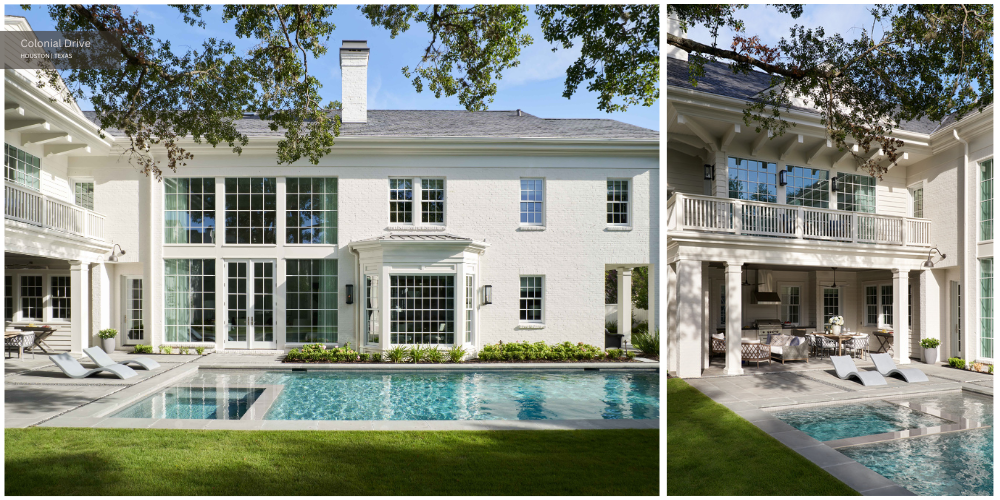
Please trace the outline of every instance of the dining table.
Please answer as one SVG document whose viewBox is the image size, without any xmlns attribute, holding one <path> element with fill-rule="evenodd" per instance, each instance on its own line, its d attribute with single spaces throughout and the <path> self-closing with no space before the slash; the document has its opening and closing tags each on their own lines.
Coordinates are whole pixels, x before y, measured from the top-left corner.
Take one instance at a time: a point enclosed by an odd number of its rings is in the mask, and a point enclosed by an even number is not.
<svg viewBox="0 0 1000 500">
<path fill-rule="evenodd" d="M 841 356 L 842 354 L 843 341 L 854 337 L 858 333 L 847 332 L 843 332 L 840 334 L 834 334 L 822 332 L 812 332 L 812 335 L 822 336 L 828 338 L 837 340 L 838 344 L 838 356 Z"/>
</svg>

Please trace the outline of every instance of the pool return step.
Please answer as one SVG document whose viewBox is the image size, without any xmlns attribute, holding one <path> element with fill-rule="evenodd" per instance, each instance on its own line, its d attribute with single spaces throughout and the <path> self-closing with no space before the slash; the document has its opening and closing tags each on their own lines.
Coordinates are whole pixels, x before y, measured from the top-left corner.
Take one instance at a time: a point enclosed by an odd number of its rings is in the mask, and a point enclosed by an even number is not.
<svg viewBox="0 0 1000 500">
<path fill-rule="evenodd" d="M 978 421 L 968 419 L 948 412 L 943 412 L 920 404 L 905 401 L 901 402 L 886 400 L 886 402 L 943 419 L 953 423 L 923 428 L 917 428 L 877 434 L 827 441 L 822 442 L 832 448 L 839 448 L 916 437 L 990 427 Z"/>
</svg>

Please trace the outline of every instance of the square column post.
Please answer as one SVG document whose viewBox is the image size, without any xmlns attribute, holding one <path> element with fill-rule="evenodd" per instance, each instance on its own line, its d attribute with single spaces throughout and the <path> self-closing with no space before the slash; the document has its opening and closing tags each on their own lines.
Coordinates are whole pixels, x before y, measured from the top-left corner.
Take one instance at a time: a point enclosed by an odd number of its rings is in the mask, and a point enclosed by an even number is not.
<svg viewBox="0 0 1000 500">
<path fill-rule="evenodd" d="M 897 365 L 910 363 L 909 354 L 910 347 L 909 340 L 909 329 L 907 307 L 908 269 L 893 269 L 893 321 L 895 361 Z"/>
<path fill-rule="evenodd" d="M 942 299 L 940 283 L 931 269 L 921 269 L 918 280 L 918 309 L 920 333 L 920 339 L 931 338 L 940 340 L 942 344 L 939 348 L 939 359 L 944 358 L 943 354 L 946 348 L 946 338 L 943 338 L 940 326 L 940 308 L 944 303 Z"/>
<path fill-rule="evenodd" d="M 673 371 L 676 372 L 679 361 L 679 348 L 677 294 L 677 265 L 666 264 L 666 309 L 666 323 L 667 345 L 667 372 Z"/>
<path fill-rule="evenodd" d="M 91 294 L 92 311 L 91 326 L 92 335 L 96 336 L 99 331 L 105 329 L 112 327 L 111 312 L 111 289 L 110 278 L 108 274 L 108 268 L 103 261 L 95 263 L 91 271 L 91 277 L 92 281 Z M 121 345 L 121 340 L 123 335 L 120 331 L 115 340 L 117 345 Z M 96 338 L 92 338 L 90 342 L 100 344 Z"/>
<path fill-rule="evenodd" d="M 702 262 L 702 326 L 701 341 L 703 345 L 709 348 L 703 348 L 701 362 L 702 370 L 707 369 L 710 365 L 710 356 L 711 352 L 710 347 L 712 329 L 711 316 L 711 304 L 710 297 L 712 288 L 709 276 L 709 262 Z"/>
<path fill-rule="evenodd" d="M 648 299 L 647 320 L 650 334 L 652 335 L 656 332 L 657 324 L 657 313 L 656 276 L 656 267 L 651 263 L 648 267 Z"/>
<path fill-rule="evenodd" d="M 734 261 L 727 261 L 725 270 L 726 284 L 726 356 L 725 375 L 743 375 L 743 370 L 741 364 L 742 359 L 741 350 L 742 326 L 742 295 L 741 270 L 742 262 Z"/>
<path fill-rule="evenodd" d="M 90 327 L 89 314 L 90 310 L 89 301 L 89 284 L 90 278 L 89 263 L 78 261 L 71 261 L 70 281 L 71 291 L 71 354 L 81 354 L 83 348 L 90 347 Z"/>
<path fill-rule="evenodd" d="M 617 313 L 618 333 L 625 335 L 625 339 L 631 341 L 632 310 L 631 293 L 631 282 L 632 268 L 626 268 L 622 267 L 617 269 L 617 298 L 618 304 Z"/>
<path fill-rule="evenodd" d="M 724 151 L 717 151 L 709 154 L 715 167 L 715 178 L 712 182 L 713 190 L 713 196 L 723 198 L 729 198 L 728 169 L 728 154 Z"/>
<path fill-rule="evenodd" d="M 682 260 L 677 263 L 677 308 L 678 314 L 677 329 L 679 340 L 677 375 L 682 378 L 697 378 L 701 376 L 701 350 L 708 347 L 702 345 L 702 292 L 701 286 L 702 265 L 701 261 Z"/>
</svg>

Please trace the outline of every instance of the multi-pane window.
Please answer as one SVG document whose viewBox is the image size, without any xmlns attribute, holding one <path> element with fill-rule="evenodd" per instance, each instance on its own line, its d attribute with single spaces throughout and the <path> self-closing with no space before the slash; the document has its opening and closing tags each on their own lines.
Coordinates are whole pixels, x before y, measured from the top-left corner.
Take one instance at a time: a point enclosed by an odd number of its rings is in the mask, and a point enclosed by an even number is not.
<svg viewBox="0 0 1000 500">
<path fill-rule="evenodd" d="M 93 211 L 94 205 L 94 182 L 75 182 L 74 188 L 76 205 L 80 206 Z"/>
<path fill-rule="evenodd" d="M 225 201 L 225 243 L 230 244 L 276 244 L 276 178 L 242 177 L 240 178 L 226 178 L 225 183 L 226 196 Z"/>
<path fill-rule="evenodd" d="M 994 325 L 993 318 L 993 258 L 988 258 L 984 259 L 979 259 L 980 267 L 980 329 L 981 351 L 980 356 L 984 358 L 993 359 L 993 354 Z"/>
<path fill-rule="evenodd" d="M 607 224 L 618 225 L 627 225 L 630 223 L 629 218 L 629 180 L 607 180 Z"/>
<path fill-rule="evenodd" d="M 908 320 L 907 324 L 908 324 L 911 331 L 913 329 L 912 300 L 912 284 L 908 284 L 907 296 L 908 304 Z"/>
<path fill-rule="evenodd" d="M 474 300 L 475 298 L 474 293 L 473 276 L 467 275 L 465 278 L 465 296 L 466 330 L 465 342 L 472 342 L 472 318 L 474 307 Z"/>
<path fill-rule="evenodd" d="M 726 308 L 726 303 L 727 299 L 726 288 L 727 288 L 725 284 L 720 286 L 720 311 L 719 324 L 723 326 L 727 325 Z"/>
<path fill-rule="evenodd" d="M 839 288 L 825 288 L 823 291 L 823 323 L 828 324 L 831 317 L 840 315 L 840 300 Z"/>
<path fill-rule="evenodd" d="M 884 325 L 893 325 L 893 285 L 880 285 L 881 299 L 881 316 L 882 314 L 881 323 Z"/>
<path fill-rule="evenodd" d="M 130 341 L 137 341 L 143 339 L 144 327 L 142 312 L 143 291 L 141 278 L 128 278 L 126 302 L 127 314 L 128 321 L 126 325 L 127 329 L 126 335 L 126 339 Z"/>
<path fill-rule="evenodd" d="M 913 217 L 918 218 L 923 218 L 923 187 L 919 188 L 915 188 L 911 190 L 912 205 L 912 209 Z"/>
<path fill-rule="evenodd" d="M 543 179 L 520 179 L 520 223 L 523 225 L 543 225 L 543 220 L 542 216 L 543 210 Z"/>
<path fill-rule="evenodd" d="M 40 159 L 15 147 L 5 143 L 5 180 L 36 190 L 40 190 Z"/>
<path fill-rule="evenodd" d="M 786 321 L 795 324 L 799 323 L 801 300 L 799 286 L 781 286 L 781 317 L 782 321 Z"/>
<path fill-rule="evenodd" d="M 8 274 L 5 278 L 5 286 L 4 290 L 5 298 L 5 321 L 12 321 L 13 317 L 13 277 Z"/>
<path fill-rule="evenodd" d="M 163 178 L 165 193 L 165 244 L 215 244 L 216 217 L 215 212 L 215 178 Z"/>
<path fill-rule="evenodd" d="M 870 325 L 878 325 L 878 307 L 879 303 L 878 294 L 878 287 L 873 285 L 865 287 L 865 296 L 866 318 L 865 324 Z"/>
<path fill-rule="evenodd" d="M 287 259 L 286 264 L 286 341 L 292 343 L 333 343 L 338 341 L 338 261 L 334 259 Z"/>
<path fill-rule="evenodd" d="M 874 177 L 857 174 L 838 173 L 835 180 L 837 193 L 837 210 L 868 213 L 874 213 L 876 209 L 876 183 Z"/>
<path fill-rule="evenodd" d="M 729 157 L 728 161 L 729 183 L 729 197 L 737 199 L 767 202 L 773 203 L 777 201 L 777 169 L 775 163 L 768 163 L 740 158 Z"/>
<path fill-rule="evenodd" d="M 421 179 L 421 222 L 431 224 L 444 224 L 445 197 L 444 179 Z"/>
<path fill-rule="evenodd" d="M 980 170 L 981 177 L 980 186 L 980 241 L 985 241 L 992 240 L 993 228 L 993 196 L 992 159 L 980 163 Z"/>
<path fill-rule="evenodd" d="M 395 223 L 412 223 L 412 202 L 413 198 L 412 179 L 389 179 L 389 202 L 390 222 Z"/>
<path fill-rule="evenodd" d="M 337 194 L 338 180 L 334 178 L 287 178 L 286 183 L 286 243 L 295 244 L 337 244 Z"/>
<path fill-rule="evenodd" d="M 389 288 L 390 296 L 390 340 L 392 344 L 454 344 L 455 307 L 454 298 L 455 277 L 451 275 L 391 275 Z"/>
<path fill-rule="evenodd" d="M 370 275 L 365 275 L 365 322 L 366 342 L 370 344 L 379 344 L 379 339 L 375 327 L 377 320 L 375 316 L 377 299 L 373 294 L 377 294 L 377 287 L 373 283 L 378 279 Z"/>
<path fill-rule="evenodd" d="M 817 208 L 828 208 L 829 202 L 829 170 L 808 168 L 788 165 L 786 176 L 786 201 L 787 205 L 793 205 Z"/>
<path fill-rule="evenodd" d="M 520 315 L 520 321 L 525 322 L 542 322 L 542 310 L 543 276 L 520 276 L 520 303 L 519 307 Z"/>
<path fill-rule="evenodd" d="M 21 321 L 43 319 L 42 313 L 43 305 L 43 280 L 42 276 L 20 276 L 20 283 Z"/>
<path fill-rule="evenodd" d="M 215 290 L 215 259 L 165 259 L 164 292 L 165 298 L 164 321 L 166 342 L 215 342 L 215 315 L 216 311 Z"/>
<path fill-rule="evenodd" d="M 52 311 L 52 319 L 71 319 L 71 294 L 70 277 L 66 276 L 52 276 L 50 279 L 50 303 Z"/>
</svg>

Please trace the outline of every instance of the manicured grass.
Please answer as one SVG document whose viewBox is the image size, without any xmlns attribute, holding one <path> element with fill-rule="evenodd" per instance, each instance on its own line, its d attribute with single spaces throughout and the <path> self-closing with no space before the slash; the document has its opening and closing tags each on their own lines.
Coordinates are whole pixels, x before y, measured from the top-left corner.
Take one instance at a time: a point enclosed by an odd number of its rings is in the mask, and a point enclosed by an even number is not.
<svg viewBox="0 0 1000 500">
<path fill-rule="evenodd" d="M 658 430 L 387 432 L 241 431 L 205 431 L 122 429 L 31 428 L 5 430 L 5 495 L 560 495 L 658 495 L 659 486 Z"/>
<path fill-rule="evenodd" d="M 856 491 L 778 441 L 724 406 L 715 402 L 682 380 L 676 378 L 667 380 L 667 496 L 683 495 L 859 495 Z"/>
</svg>

